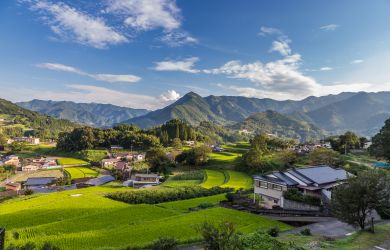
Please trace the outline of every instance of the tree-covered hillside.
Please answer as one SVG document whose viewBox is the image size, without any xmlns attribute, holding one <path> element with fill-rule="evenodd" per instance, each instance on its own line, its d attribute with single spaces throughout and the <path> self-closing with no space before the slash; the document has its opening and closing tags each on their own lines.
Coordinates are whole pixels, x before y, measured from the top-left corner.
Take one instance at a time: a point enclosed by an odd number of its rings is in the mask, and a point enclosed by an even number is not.
<svg viewBox="0 0 390 250">
<path fill-rule="evenodd" d="M 19 102 L 18 105 L 24 108 L 61 119 L 66 119 L 71 121 L 96 127 L 109 127 L 131 118 L 143 115 L 149 112 L 147 109 L 134 109 L 125 107 L 121 107 L 109 104 L 87 103 L 76 103 L 68 101 L 53 101 L 33 100 L 28 102 Z"/>
<path fill-rule="evenodd" d="M 270 134 L 274 134 L 280 137 L 291 138 L 297 139 L 301 141 L 308 141 L 316 139 L 319 139 L 323 136 L 324 132 L 310 123 L 304 121 L 291 118 L 285 115 L 283 115 L 277 112 L 268 110 L 269 111 L 257 113 L 250 116 L 243 121 L 231 126 L 234 129 L 241 130 L 245 129 L 253 132 L 257 134 L 263 133 Z"/>
<path fill-rule="evenodd" d="M 29 136 L 27 135 L 36 136 L 45 139 L 52 138 L 56 138 L 60 132 L 69 131 L 78 126 L 78 125 L 67 120 L 53 118 L 49 116 L 40 114 L 20 107 L 7 100 L 0 99 L 0 128 L 1 132 L 7 136 Z"/>
</svg>

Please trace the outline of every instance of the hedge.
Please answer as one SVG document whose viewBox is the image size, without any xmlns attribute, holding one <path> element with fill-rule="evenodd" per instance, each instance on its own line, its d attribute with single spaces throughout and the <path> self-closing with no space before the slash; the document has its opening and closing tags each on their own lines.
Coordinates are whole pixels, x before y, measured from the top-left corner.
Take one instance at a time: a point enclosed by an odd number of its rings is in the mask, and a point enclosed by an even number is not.
<svg viewBox="0 0 390 250">
<path fill-rule="evenodd" d="M 173 201 L 190 199 L 195 198 L 215 195 L 230 192 L 233 190 L 231 188 L 227 188 L 215 187 L 208 189 L 198 186 L 187 186 L 185 187 L 180 187 L 172 189 L 149 190 L 129 191 L 125 191 L 110 193 L 106 195 L 106 197 L 115 200 L 124 202 L 130 204 L 155 204 L 165 202 Z"/>
</svg>

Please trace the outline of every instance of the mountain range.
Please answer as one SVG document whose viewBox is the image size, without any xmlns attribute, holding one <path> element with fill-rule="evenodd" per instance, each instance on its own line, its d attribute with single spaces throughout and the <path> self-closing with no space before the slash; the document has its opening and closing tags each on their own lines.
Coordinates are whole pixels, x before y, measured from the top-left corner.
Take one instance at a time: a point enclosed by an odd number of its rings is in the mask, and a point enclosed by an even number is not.
<svg viewBox="0 0 390 250">
<path fill-rule="evenodd" d="M 211 96 L 203 97 L 191 91 L 175 102 L 159 110 L 151 111 L 144 109 L 134 109 L 105 104 L 87 104 L 68 102 L 60 102 L 35 100 L 17 104 L 22 107 L 59 118 L 64 118 L 76 122 L 99 127 L 108 127 L 118 123 L 135 124 L 143 128 L 149 128 L 162 124 L 171 119 L 179 119 L 198 126 L 201 121 L 210 121 L 217 124 L 239 129 L 245 128 L 255 131 L 261 130 L 268 133 L 288 131 L 287 135 L 300 130 L 299 136 L 304 138 L 325 134 L 338 134 L 350 130 L 364 136 L 371 136 L 378 132 L 386 119 L 390 117 L 390 92 L 369 93 L 365 92 L 346 92 L 335 95 L 316 97 L 312 96 L 298 101 L 290 100 L 280 101 L 267 98 L 262 99 L 237 96 Z"/>
<path fill-rule="evenodd" d="M 192 91 L 174 103 L 162 109 L 150 112 L 145 115 L 130 119 L 124 122 L 136 124 L 144 128 L 158 125 L 168 120 L 175 118 L 185 120 L 191 124 L 196 125 L 205 120 L 214 122 L 224 125 L 233 125 L 242 121 L 255 113 L 271 110 L 290 117 L 301 122 L 306 122 L 326 131 L 330 134 L 338 134 L 350 130 L 365 136 L 372 136 L 382 127 L 385 120 L 390 117 L 390 92 L 384 92 L 372 93 L 360 92 L 356 93 L 350 92 L 341 93 L 337 95 L 331 95 L 319 97 L 309 97 L 299 101 L 288 100 L 284 101 L 279 101 L 271 99 L 263 99 L 232 96 L 212 96 L 202 97 Z"/>
<path fill-rule="evenodd" d="M 16 104 L 24 108 L 61 119 L 65 119 L 82 124 L 98 127 L 109 127 L 135 117 L 147 114 L 149 111 L 145 109 L 135 109 L 117 106 L 109 104 L 87 103 L 78 103 L 67 101 L 53 101 L 34 100 L 27 102 L 20 102 Z"/>
</svg>

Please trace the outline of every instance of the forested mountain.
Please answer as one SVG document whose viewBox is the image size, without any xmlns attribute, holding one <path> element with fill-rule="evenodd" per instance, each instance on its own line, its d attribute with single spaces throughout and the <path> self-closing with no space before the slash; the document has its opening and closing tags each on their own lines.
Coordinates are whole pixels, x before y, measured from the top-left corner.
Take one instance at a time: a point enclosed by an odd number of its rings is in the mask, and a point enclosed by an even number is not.
<svg viewBox="0 0 390 250">
<path fill-rule="evenodd" d="M 42 138 L 56 138 L 60 132 L 69 131 L 78 126 L 78 125 L 70 121 L 62 119 L 58 119 L 22 108 L 13 103 L 6 100 L 0 99 L 0 132 L 8 136 L 36 136 Z"/>
<path fill-rule="evenodd" d="M 44 114 L 52 116 L 57 118 L 71 120 L 71 121 L 96 127 L 110 127 L 116 124 L 134 117 L 144 115 L 150 111 L 143 109 L 135 109 L 117 106 L 109 104 L 87 103 L 77 103 L 66 101 L 53 101 L 33 100 L 28 102 L 21 102 L 16 104 L 21 107 Z"/>
<path fill-rule="evenodd" d="M 348 130 L 352 130 L 362 135 L 370 136 L 376 133 L 383 123 L 385 119 L 390 116 L 390 92 L 368 93 L 363 92 L 355 93 L 344 93 L 319 97 L 309 97 L 299 101 L 280 101 L 269 99 L 263 99 L 228 96 L 215 96 L 201 97 L 192 91 L 174 103 L 162 109 L 154 111 L 142 116 L 130 119 L 125 123 L 133 123 L 145 128 L 155 126 L 163 123 L 171 119 L 181 119 L 193 125 L 197 125 L 202 121 L 211 121 L 223 125 L 232 125 L 245 119 L 254 113 L 272 110 L 282 114 L 287 114 L 297 120 L 314 124 L 317 127 L 325 130 L 331 133 L 340 133 Z"/>
<path fill-rule="evenodd" d="M 273 134 L 279 137 L 293 138 L 302 141 L 307 141 L 319 139 L 324 135 L 324 131 L 305 121 L 295 119 L 290 117 L 286 115 L 283 115 L 275 111 L 268 110 L 268 111 L 253 114 L 248 117 L 244 120 L 230 127 L 233 129 L 240 130 L 245 129 L 249 131 L 253 132 L 257 134 L 262 133 Z"/>
</svg>

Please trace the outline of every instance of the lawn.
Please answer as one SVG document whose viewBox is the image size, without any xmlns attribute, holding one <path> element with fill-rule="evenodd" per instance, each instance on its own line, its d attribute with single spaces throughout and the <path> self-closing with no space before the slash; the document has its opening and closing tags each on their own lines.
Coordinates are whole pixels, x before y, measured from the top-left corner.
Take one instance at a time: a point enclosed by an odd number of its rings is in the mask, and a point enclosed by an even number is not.
<svg viewBox="0 0 390 250">
<path fill-rule="evenodd" d="M 224 173 L 220 171 L 216 170 L 211 170 L 207 169 L 209 170 L 205 170 L 206 176 L 205 181 L 200 185 L 206 188 L 211 188 L 216 186 L 220 186 L 224 184 L 226 182 Z"/>
<path fill-rule="evenodd" d="M 235 171 L 230 170 L 226 170 L 228 178 L 229 178 L 227 182 L 220 187 L 228 187 L 236 189 L 240 189 L 241 188 L 245 189 L 249 189 L 253 187 L 253 181 L 252 177 L 246 174 L 246 173 Z"/>
<path fill-rule="evenodd" d="M 69 168 L 64 168 L 64 169 L 70 176 L 72 180 L 75 179 L 90 177 L 96 177 L 100 174 L 99 173 L 92 169 L 85 167 L 67 167 Z"/>
<path fill-rule="evenodd" d="M 57 161 L 59 165 L 65 166 L 68 165 L 88 165 L 89 163 L 83 160 L 74 158 L 59 158 Z"/>
<path fill-rule="evenodd" d="M 222 195 L 175 202 L 163 203 L 155 205 L 130 205 L 105 198 L 101 195 L 106 192 L 111 192 L 118 189 L 107 187 L 95 187 L 42 195 L 34 195 L 27 198 L 21 198 L 4 202 L 0 206 L 0 222 L 7 228 L 6 245 L 11 243 L 18 244 L 33 242 L 39 246 L 48 241 L 63 250 L 70 249 L 117 249 L 129 246 L 143 246 L 157 239 L 162 236 L 175 237 L 181 242 L 191 242 L 200 240 L 200 235 L 197 229 L 205 220 L 217 223 L 228 220 L 237 225 L 238 230 L 244 233 L 248 233 L 260 228 L 266 229 L 277 225 L 283 230 L 288 230 L 290 226 L 257 215 L 219 207 L 215 207 L 194 212 L 188 212 L 188 208 L 197 206 L 202 203 L 216 203 L 224 197 Z M 18 241 L 12 238 L 13 232 L 17 232 L 21 235 Z"/>
</svg>

